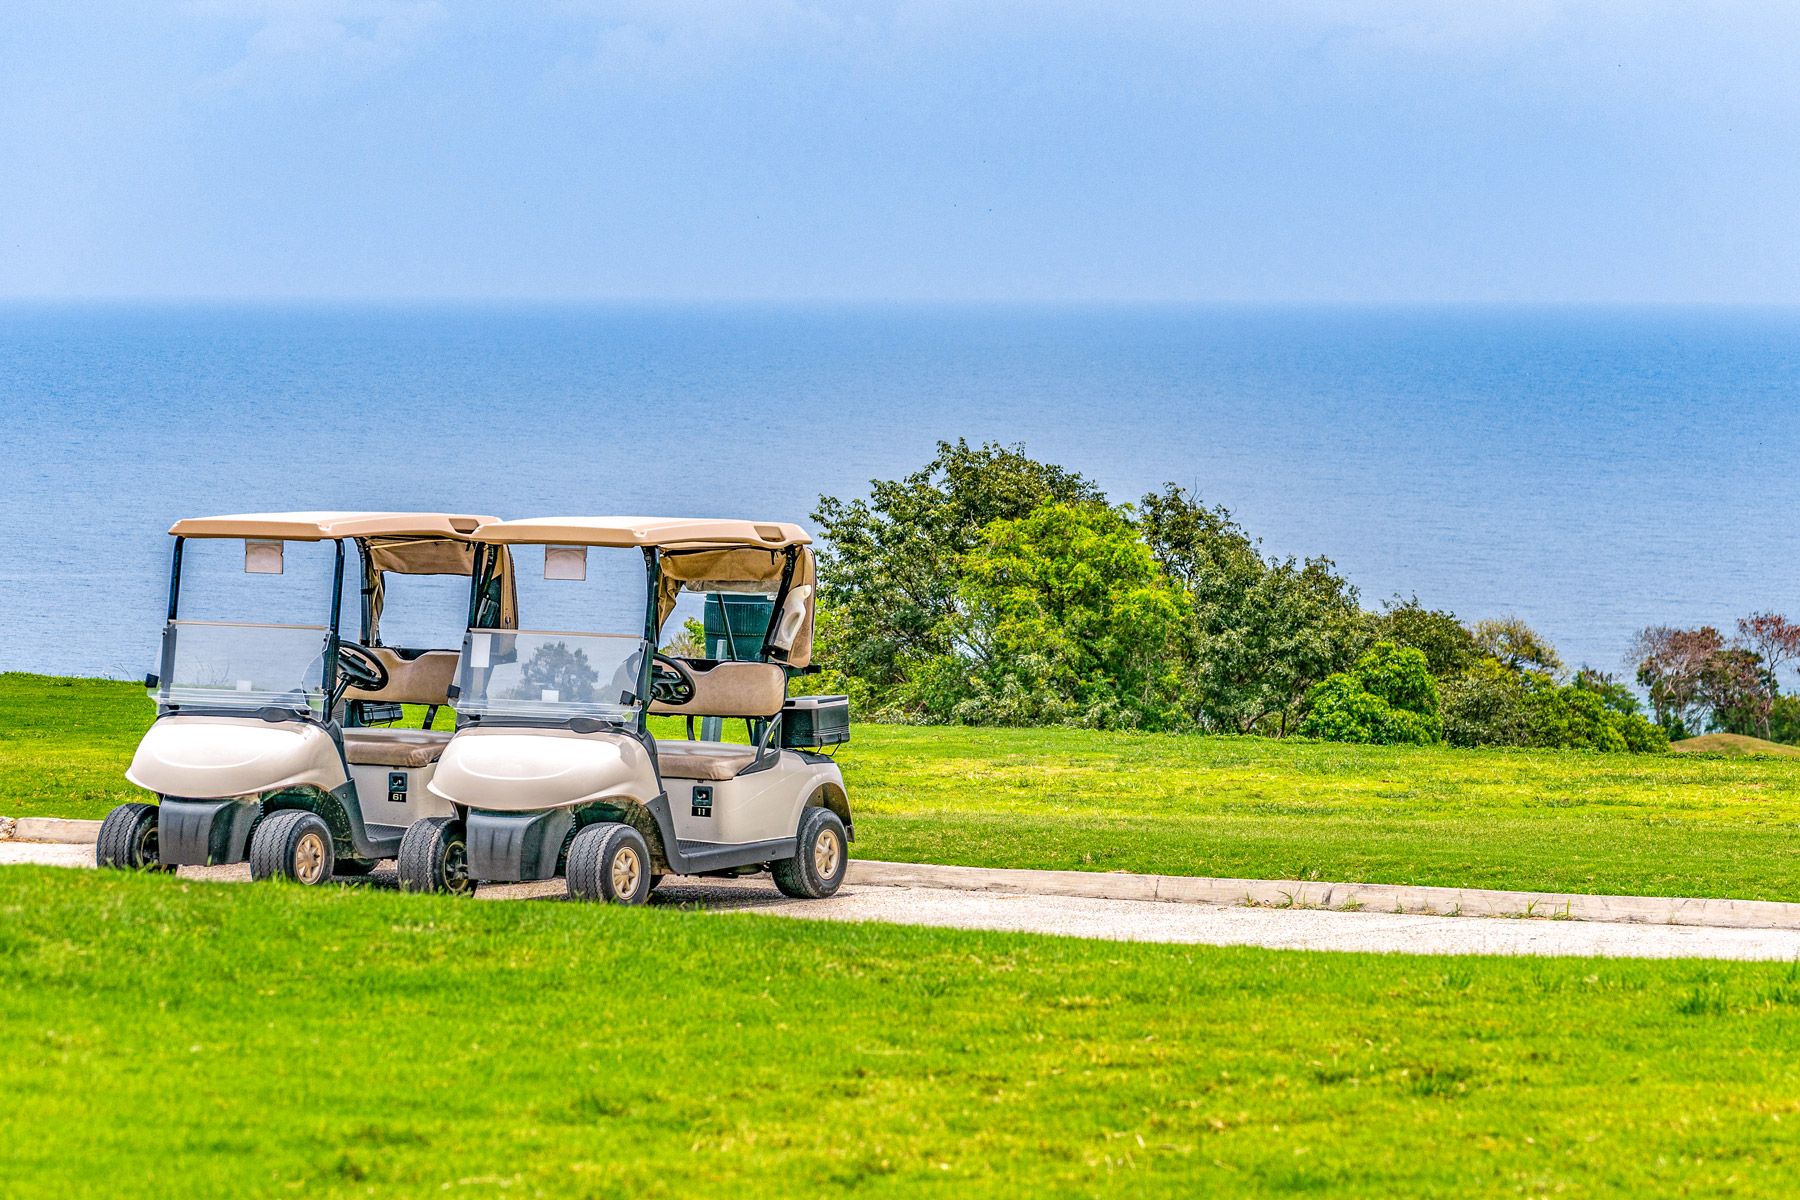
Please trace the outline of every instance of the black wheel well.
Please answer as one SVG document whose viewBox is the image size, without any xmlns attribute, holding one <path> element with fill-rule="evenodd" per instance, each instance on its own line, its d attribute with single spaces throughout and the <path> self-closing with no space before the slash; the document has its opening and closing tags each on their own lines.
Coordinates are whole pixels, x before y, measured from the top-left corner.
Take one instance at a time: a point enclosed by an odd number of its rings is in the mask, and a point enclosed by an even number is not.
<svg viewBox="0 0 1800 1200">
<path fill-rule="evenodd" d="M 841 787 L 832 783 L 824 783 L 815 792 L 813 796 L 808 802 L 809 807 L 825 807 L 832 811 L 844 825 L 847 837 L 854 842 L 854 827 L 847 795 Z"/>
</svg>

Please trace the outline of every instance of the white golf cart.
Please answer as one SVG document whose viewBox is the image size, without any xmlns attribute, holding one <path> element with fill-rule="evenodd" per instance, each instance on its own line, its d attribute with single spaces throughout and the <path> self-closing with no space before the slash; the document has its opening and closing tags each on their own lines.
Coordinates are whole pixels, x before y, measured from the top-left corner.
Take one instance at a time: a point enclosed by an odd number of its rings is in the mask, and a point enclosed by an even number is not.
<svg viewBox="0 0 1800 1200">
<path fill-rule="evenodd" d="M 795 897 L 829 897 L 842 882 L 853 825 L 841 773 L 824 749 L 848 740 L 848 707 L 844 697 L 786 697 L 789 676 L 810 666 L 816 569 L 807 534 L 793 524 L 636 517 L 570 517 L 483 524 L 473 535 L 492 552 L 522 545 L 543 546 L 546 578 L 584 579 L 590 549 L 638 551 L 648 575 L 643 625 L 629 632 L 558 632 L 471 627 L 466 637 L 454 699 L 460 723 L 428 786 L 456 812 L 419 821 L 408 831 L 397 860 L 403 888 L 466 891 L 470 881 L 521 881 L 565 875 L 570 896 L 642 904 L 663 875 L 740 875 L 769 870 L 781 891 Z M 660 632 L 682 593 L 767 597 L 767 624 L 728 658 L 682 657 L 656 652 Z M 744 719 L 748 744 L 693 739 L 694 719 Z M 687 717 L 687 739 L 653 738 L 650 714 Z"/>
<path fill-rule="evenodd" d="M 489 549 L 478 557 L 470 533 L 491 517 L 426 513 L 312 512 L 225 516 L 182 520 L 169 530 L 175 538 L 160 669 L 147 680 L 159 709 L 126 774 L 129 781 L 157 795 L 157 803 L 122 804 L 107 817 L 98 836 L 95 859 L 101 868 L 156 869 L 249 861 L 253 878 L 278 876 L 309 884 L 369 871 L 379 859 L 395 857 L 408 825 L 452 810 L 426 787 L 451 733 L 431 727 L 455 677 L 456 650 L 383 645 L 379 626 L 390 576 L 473 576 L 472 598 L 454 619 L 505 628 L 517 623 L 510 554 Z M 289 542 L 331 544 L 328 620 L 322 624 L 260 624 L 188 620 L 179 616 L 184 546 L 196 539 L 242 539 L 246 574 L 282 575 Z M 347 543 L 356 546 L 361 566 L 360 641 L 339 636 Z M 401 704 L 428 705 L 422 730 L 381 727 L 402 717 Z"/>
</svg>

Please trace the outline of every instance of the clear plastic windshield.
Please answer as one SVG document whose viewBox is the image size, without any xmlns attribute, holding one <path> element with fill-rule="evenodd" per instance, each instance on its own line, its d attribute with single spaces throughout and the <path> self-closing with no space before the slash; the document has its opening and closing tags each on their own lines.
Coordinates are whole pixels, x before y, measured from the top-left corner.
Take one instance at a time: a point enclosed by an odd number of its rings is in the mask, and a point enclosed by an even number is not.
<svg viewBox="0 0 1800 1200">
<path fill-rule="evenodd" d="M 329 632 L 325 627 L 185 621 L 179 619 L 165 626 L 162 667 L 155 697 L 160 703 L 180 706 L 240 709 L 270 707 L 305 708 L 322 713 L 325 658 Z"/>
<path fill-rule="evenodd" d="M 458 713 L 563 720 L 580 716 L 619 722 L 635 719 L 640 707 L 638 699 L 647 644 L 640 636 L 474 629 L 467 633 L 459 670 Z"/>
</svg>

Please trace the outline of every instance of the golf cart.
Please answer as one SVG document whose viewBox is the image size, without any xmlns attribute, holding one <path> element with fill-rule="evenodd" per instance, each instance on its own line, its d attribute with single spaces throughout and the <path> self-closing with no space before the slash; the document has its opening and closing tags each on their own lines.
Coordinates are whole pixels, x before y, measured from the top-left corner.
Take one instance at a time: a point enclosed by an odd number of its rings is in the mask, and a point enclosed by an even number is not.
<svg viewBox="0 0 1800 1200">
<path fill-rule="evenodd" d="M 455 677 L 456 650 L 383 645 L 379 626 L 390 576 L 473 576 L 472 601 L 455 618 L 505 628 L 517 623 L 510 554 L 497 549 L 478 554 L 469 534 L 490 517 L 422 513 L 311 512 L 226 516 L 181 520 L 169 530 L 175 539 L 159 671 L 147 680 L 159 711 L 126 772 L 127 780 L 157 795 L 158 803 L 124 803 L 107 816 L 97 839 L 96 860 L 100 867 L 155 869 L 249 861 L 253 878 L 281 877 L 309 884 L 369 871 L 379 859 L 395 857 L 408 825 L 452 810 L 426 787 L 452 732 L 430 729 Z M 288 543 L 331 543 L 330 586 L 324 624 L 257 624 L 183 619 L 180 614 L 184 546 L 197 539 L 242 539 L 247 575 L 282 575 Z M 360 640 L 339 635 L 347 543 L 355 546 L 361 570 Z M 423 729 L 382 727 L 402 717 L 401 704 L 428 705 Z"/>
<path fill-rule="evenodd" d="M 843 880 L 852 825 L 841 772 L 823 750 L 849 739 L 845 697 L 787 697 L 788 678 L 811 664 L 816 569 L 807 534 L 792 524 L 638 517 L 568 517 L 483 524 L 474 535 L 488 554 L 523 545 L 543 546 L 546 579 L 585 579 L 589 550 L 640 552 L 647 581 L 646 615 L 630 632 L 558 632 L 473 626 L 466 635 L 454 698 L 460 723 L 428 786 L 456 812 L 421 820 L 408 831 L 397 860 L 403 888 L 462 892 L 471 882 L 539 880 L 563 874 L 571 897 L 641 904 L 664 875 L 746 875 L 768 870 L 783 893 L 798 897 L 829 897 Z M 683 592 L 766 600 L 767 623 L 726 659 L 658 653 L 659 635 Z M 693 739 L 695 719 L 745 721 L 748 744 Z M 686 739 L 652 737 L 651 714 L 686 717 Z"/>
</svg>

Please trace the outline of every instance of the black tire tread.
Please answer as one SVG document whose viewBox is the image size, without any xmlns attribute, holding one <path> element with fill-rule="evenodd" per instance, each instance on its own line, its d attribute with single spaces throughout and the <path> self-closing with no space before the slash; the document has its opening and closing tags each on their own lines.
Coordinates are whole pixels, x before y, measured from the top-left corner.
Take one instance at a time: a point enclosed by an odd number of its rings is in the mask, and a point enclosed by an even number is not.
<svg viewBox="0 0 1800 1200">
<path fill-rule="evenodd" d="M 840 819 L 829 808 L 809 807 L 803 811 L 795 839 L 796 853 L 793 857 L 771 863 L 770 870 L 776 886 L 783 894 L 795 899 L 823 899 L 835 894 L 847 870 L 847 833 Z M 834 879 L 824 879 L 819 876 L 813 861 L 812 845 L 822 825 L 835 828 L 840 846 L 839 868 Z"/>
<path fill-rule="evenodd" d="M 445 884 L 441 868 L 453 832 L 462 824 L 456 817 L 431 817 L 419 820 L 407 829 L 396 858 L 396 866 L 402 891 L 446 893 L 450 890 Z"/>
<path fill-rule="evenodd" d="M 132 870 L 167 870 L 158 861 L 136 861 L 137 844 L 145 820 L 155 824 L 158 816 L 157 805 L 141 802 L 129 802 L 115 807 L 104 820 L 96 840 L 96 865 L 102 868 Z"/>
<path fill-rule="evenodd" d="M 317 814 L 301 809 L 283 809 L 270 814 L 258 822 L 252 835 L 248 857 L 252 879 L 261 881 L 272 878 L 291 879 L 293 845 L 305 826 L 316 823 L 324 832 L 328 848 L 332 845 L 329 827 Z M 319 883 L 329 882 L 333 872 L 328 870 Z"/>
<path fill-rule="evenodd" d="M 648 846 L 641 834 L 630 825 L 614 822 L 597 822 L 581 829 L 570 844 L 565 881 L 570 898 L 629 904 L 641 904 L 647 901 L 651 888 L 651 861 Z M 615 848 L 626 842 L 635 844 L 642 866 L 638 895 L 634 897 L 621 897 L 611 894 L 610 861 Z"/>
</svg>

